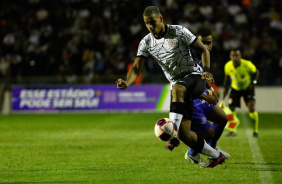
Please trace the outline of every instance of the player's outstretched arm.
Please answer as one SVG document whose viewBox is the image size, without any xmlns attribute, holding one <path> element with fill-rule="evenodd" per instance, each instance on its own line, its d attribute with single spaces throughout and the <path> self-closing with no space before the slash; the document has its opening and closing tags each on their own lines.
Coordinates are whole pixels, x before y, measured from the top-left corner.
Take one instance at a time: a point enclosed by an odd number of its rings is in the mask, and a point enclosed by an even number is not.
<svg viewBox="0 0 282 184">
<path fill-rule="evenodd" d="M 215 82 L 214 81 L 213 75 L 210 72 L 210 53 L 206 46 L 203 44 L 201 40 L 197 39 L 193 45 L 193 47 L 197 50 L 202 53 L 201 56 L 203 67 L 204 71 L 203 69 L 202 79 L 205 79 L 211 82 Z"/>
<path fill-rule="evenodd" d="M 145 59 L 140 57 L 137 57 L 134 61 L 133 65 L 129 70 L 127 74 L 127 76 L 126 80 L 121 79 L 117 79 L 116 84 L 117 82 L 117 88 L 124 90 L 128 88 L 137 78 L 139 74 L 140 74 L 142 70 L 144 65 Z"/>
</svg>

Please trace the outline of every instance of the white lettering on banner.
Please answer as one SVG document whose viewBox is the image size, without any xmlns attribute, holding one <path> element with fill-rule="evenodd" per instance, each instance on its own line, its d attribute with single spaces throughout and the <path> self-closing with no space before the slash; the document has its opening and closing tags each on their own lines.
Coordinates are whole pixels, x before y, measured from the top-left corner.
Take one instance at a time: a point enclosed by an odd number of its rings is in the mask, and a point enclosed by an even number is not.
<svg viewBox="0 0 282 184">
<path fill-rule="evenodd" d="M 143 91 L 137 91 L 135 92 L 120 92 L 118 95 L 119 98 L 119 102 L 123 102 L 121 103 L 128 102 L 132 103 L 137 102 L 147 102 L 146 93 Z"/>
<path fill-rule="evenodd" d="M 47 97 L 50 98 L 59 98 L 60 97 L 60 93 L 59 90 L 55 90 L 51 89 L 52 90 L 48 90 Z"/>
<path fill-rule="evenodd" d="M 95 90 L 91 89 L 75 89 L 69 88 L 71 89 L 52 89 L 48 90 L 47 97 L 50 98 L 58 98 L 62 97 L 73 98 L 79 98 L 83 97 L 87 98 L 91 98 L 95 96 Z"/>
<path fill-rule="evenodd" d="M 56 98 L 53 102 L 53 107 L 58 108 L 72 108 L 73 104 L 73 100 L 71 99 L 64 99 L 56 100 Z"/>
<path fill-rule="evenodd" d="M 77 89 L 69 88 L 67 89 L 22 89 L 19 95 L 20 99 L 19 109 L 20 108 L 34 108 L 38 109 L 43 108 L 54 108 L 58 109 L 63 108 L 97 108 L 99 105 L 99 95 L 95 98 L 96 93 L 94 89 Z"/>
<path fill-rule="evenodd" d="M 28 107 L 29 108 L 49 108 L 51 103 L 51 101 L 49 100 L 21 100 L 20 104 L 20 108 Z"/>
<path fill-rule="evenodd" d="M 121 92 L 117 95 L 120 97 L 145 97 L 146 95 L 146 93 L 144 92 Z"/>
<path fill-rule="evenodd" d="M 76 99 L 74 105 L 75 108 L 95 108 L 93 107 L 97 108 L 99 104 L 99 98 L 94 98 L 90 100 L 86 99 Z"/>
<path fill-rule="evenodd" d="M 24 89 L 22 90 L 21 90 L 20 94 L 20 98 L 44 98 L 46 94 L 46 90 L 44 89 L 40 90 L 42 89 L 30 90 Z"/>
</svg>

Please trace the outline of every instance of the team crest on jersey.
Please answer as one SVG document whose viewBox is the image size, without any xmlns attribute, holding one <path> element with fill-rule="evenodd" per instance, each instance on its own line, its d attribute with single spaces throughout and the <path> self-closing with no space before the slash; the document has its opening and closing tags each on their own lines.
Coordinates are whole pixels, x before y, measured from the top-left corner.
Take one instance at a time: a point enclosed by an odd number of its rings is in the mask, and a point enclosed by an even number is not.
<svg viewBox="0 0 282 184">
<path fill-rule="evenodd" d="M 170 47 L 174 47 L 176 45 L 177 41 L 176 39 L 172 39 L 170 38 L 165 40 L 168 42 L 168 46 Z"/>
</svg>

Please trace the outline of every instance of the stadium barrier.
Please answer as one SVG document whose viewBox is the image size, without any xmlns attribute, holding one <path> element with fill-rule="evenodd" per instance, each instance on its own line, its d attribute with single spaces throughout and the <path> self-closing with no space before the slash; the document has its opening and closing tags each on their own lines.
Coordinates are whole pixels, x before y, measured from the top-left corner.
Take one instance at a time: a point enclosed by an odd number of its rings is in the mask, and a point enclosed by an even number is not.
<svg viewBox="0 0 282 184">
<path fill-rule="evenodd" d="M 36 113 L 81 112 L 103 112 L 130 111 L 165 112 L 169 112 L 170 96 L 169 84 L 153 84 L 151 85 L 135 85 L 131 86 L 126 90 L 120 90 L 116 88 L 116 85 L 94 85 L 72 86 L 13 86 L 11 90 L 5 92 L 2 110 L 2 114 L 17 113 Z M 257 87 L 256 91 L 257 103 L 256 107 L 259 112 L 282 112 L 282 101 L 280 97 L 282 89 L 282 87 Z M 242 106 L 241 110 L 247 109 L 242 100 Z M 218 89 L 221 91 L 224 89 L 220 88 Z"/>
<path fill-rule="evenodd" d="M 106 111 L 151 111 L 162 110 L 164 100 L 168 91 L 168 86 L 160 84 L 158 85 L 137 85 L 129 87 L 127 90 L 120 90 L 116 88 L 116 85 L 94 85 L 72 86 L 50 86 L 38 87 L 34 86 L 30 87 L 24 86 L 13 86 L 11 92 L 11 113 L 30 112 L 30 113 L 37 112 L 69 112 L 73 111 L 80 112 L 95 111 L 99 112 Z"/>
</svg>

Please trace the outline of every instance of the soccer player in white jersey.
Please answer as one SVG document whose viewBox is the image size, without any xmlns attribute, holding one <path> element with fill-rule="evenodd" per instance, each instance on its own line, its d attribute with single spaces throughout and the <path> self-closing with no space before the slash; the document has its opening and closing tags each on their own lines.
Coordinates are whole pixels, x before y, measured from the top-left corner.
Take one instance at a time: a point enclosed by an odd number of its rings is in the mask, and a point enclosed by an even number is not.
<svg viewBox="0 0 282 184">
<path fill-rule="evenodd" d="M 117 80 L 117 87 L 123 90 L 127 89 L 136 79 L 141 72 L 143 68 L 146 58 L 150 55 L 156 60 L 161 67 L 165 75 L 172 85 L 172 102 L 170 106 L 170 111 L 169 116 L 177 126 L 178 130 L 178 138 L 184 143 L 198 152 L 208 156 L 211 158 L 210 164 L 205 166 L 205 168 L 212 168 L 225 161 L 225 156 L 220 152 L 208 145 L 203 138 L 190 130 L 193 111 L 193 98 L 195 98 L 202 94 L 205 88 L 205 79 L 213 82 L 213 77 L 209 70 L 210 68 L 210 55 L 208 50 L 199 39 L 186 28 L 179 25 L 172 25 L 164 24 L 163 19 L 158 7 L 150 6 L 144 10 L 143 19 L 146 26 L 150 33 L 143 38 L 139 44 L 137 55 L 134 61 L 132 68 L 128 71 L 126 80 L 120 79 Z M 188 47 L 192 47 L 200 52 L 203 66 L 203 70 L 193 59 Z"/>
</svg>

